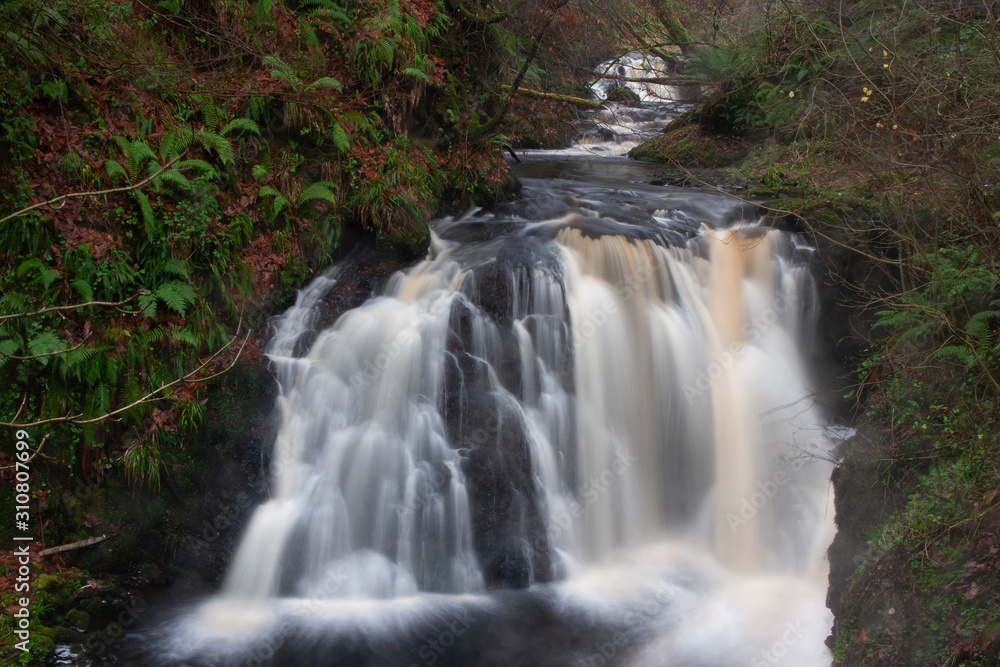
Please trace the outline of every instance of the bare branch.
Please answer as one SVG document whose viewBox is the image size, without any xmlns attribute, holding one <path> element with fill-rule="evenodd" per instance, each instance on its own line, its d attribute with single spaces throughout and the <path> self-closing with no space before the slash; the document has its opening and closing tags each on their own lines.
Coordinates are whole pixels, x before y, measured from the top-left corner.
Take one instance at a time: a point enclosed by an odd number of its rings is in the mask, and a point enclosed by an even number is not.
<svg viewBox="0 0 1000 667">
<path fill-rule="evenodd" d="M 50 200 L 41 202 L 15 212 L 1 219 L 0 220 L 0 225 L 14 218 L 22 216 L 35 209 L 56 204 L 67 199 L 74 198 L 83 198 L 93 196 L 98 196 L 131 191 L 140 188 L 153 180 L 170 168 L 173 164 L 179 160 L 181 156 L 177 156 L 166 164 L 160 170 L 135 184 L 112 189 L 65 194 Z"/>
</svg>

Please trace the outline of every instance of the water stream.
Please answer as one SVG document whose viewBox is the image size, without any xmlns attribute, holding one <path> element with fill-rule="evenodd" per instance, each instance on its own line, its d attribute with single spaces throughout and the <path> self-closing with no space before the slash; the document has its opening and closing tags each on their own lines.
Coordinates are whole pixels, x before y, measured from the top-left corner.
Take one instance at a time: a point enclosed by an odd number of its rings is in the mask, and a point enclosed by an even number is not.
<svg viewBox="0 0 1000 667">
<path fill-rule="evenodd" d="M 794 236 L 762 227 L 755 208 L 713 192 L 651 186 L 651 168 L 625 159 L 529 154 L 519 169 L 525 187 L 518 201 L 436 223 L 427 259 L 393 277 L 382 292 L 322 331 L 314 331 L 317 305 L 339 280 L 337 267 L 313 282 L 278 322 L 267 352 L 281 387 L 276 443 L 270 456 L 272 494 L 252 518 L 220 593 L 147 637 L 158 664 L 225 665 L 623 665 L 644 666 L 829 665 L 825 550 L 833 535 L 830 477 L 834 447 L 802 361 L 816 320 L 816 288 L 809 269 L 813 252 Z M 631 132 L 605 142 L 604 154 L 635 141 Z"/>
</svg>

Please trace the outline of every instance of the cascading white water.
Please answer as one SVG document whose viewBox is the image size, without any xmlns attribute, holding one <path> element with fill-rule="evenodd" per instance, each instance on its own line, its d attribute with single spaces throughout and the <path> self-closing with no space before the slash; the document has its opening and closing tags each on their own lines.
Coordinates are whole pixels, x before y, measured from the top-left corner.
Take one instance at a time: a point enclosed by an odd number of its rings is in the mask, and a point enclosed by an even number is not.
<svg viewBox="0 0 1000 667">
<path fill-rule="evenodd" d="M 579 181 L 561 165 L 563 181 L 526 181 L 524 199 L 496 211 L 438 222 L 428 259 L 392 277 L 381 294 L 341 316 L 332 327 L 315 332 L 317 307 L 339 280 L 335 269 L 302 291 L 295 306 L 279 319 L 267 354 L 280 384 L 277 437 L 270 457 L 272 495 L 254 514 L 219 594 L 175 625 L 161 643 L 162 664 L 198 658 L 205 664 L 528 665 L 732 666 L 781 664 L 808 667 L 828 666 L 825 550 L 832 537 L 831 444 L 812 398 L 802 352 L 815 327 L 816 289 L 808 267 L 811 252 L 795 236 L 761 227 L 749 208 L 720 196 L 630 184 L 628 191 L 602 185 L 591 164 Z M 546 644 L 524 639 L 557 626 L 566 638 Z M 447 626 L 453 650 L 428 640 L 444 633 Z"/>
<path fill-rule="evenodd" d="M 541 518 L 533 530 L 520 504 L 521 518 L 496 527 L 525 551 L 532 581 L 568 574 L 570 582 L 586 580 L 595 567 L 614 567 L 623 553 L 657 543 L 684 544 L 731 571 L 754 577 L 781 574 L 823 584 L 822 550 L 830 538 L 827 489 L 830 466 L 822 419 L 810 405 L 798 348 L 810 329 L 815 287 L 791 236 L 762 228 L 704 229 L 679 248 L 652 237 L 590 233 L 587 216 L 574 215 L 525 227 L 515 238 L 536 248 L 502 271 L 482 272 L 497 263 L 503 240 L 485 246 L 437 240 L 432 258 L 393 278 L 383 295 L 344 315 L 333 327 L 319 333 L 305 355 L 295 356 L 317 302 L 336 281 L 335 273 L 316 280 L 280 322 L 268 353 L 281 384 L 280 423 L 273 455 L 273 495 L 254 515 L 212 614 L 222 607 L 271 606 L 283 600 L 406 599 L 424 592 L 475 594 L 486 589 L 483 539 L 477 544 L 474 518 L 484 497 L 470 491 L 485 473 L 469 464 L 480 450 L 503 457 L 505 424 L 521 425 Z M 474 429 L 453 424 L 472 419 L 461 406 L 475 392 L 492 398 L 489 418 Z M 482 302 L 487 277 L 502 283 L 509 311 Z M 462 355 L 480 366 L 472 379 Z"/>
<path fill-rule="evenodd" d="M 671 120 L 688 108 L 700 91 L 697 85 L 681 85 L 670 64 L 658 57 L 639 53 L 630 53 L 598 65 L 594 71 L 595 79 L 591 87 L 591 96 L 599 100 L 607 100 L 614 89 L 623 88 L 635 95 L 634 102 L 606 101 L 598 111 L 588 118 L 574 146 L 555 153 L 600 156 L 624 155 L 632 148 L 662 132 Z"/>
<path fill-rule="evenodd" d="M 737 206 L 714 202 L 700 210 L 652 190 L 626 193 L 644 200 L 648 215 L 619 208 L 595 191 L 592 199 L 558 197 L 575 212 L 556 217 L 533 213 L 505 235 L 486 241 L 459 241 L 466 226 L 497 224 L 488 218 L 443 223 L 427 260 L 393 277 L 382 292 L 323 331 L 314 332 L 315 307 L 337 281 L 336 271 L 316 280 L 278 323 L 268 353 L 281 386 L 272 468 L 272 497 L 254 514 L 219 595 L 196 614 L 198 633 L 227 650 L 252 644 L 243 631 L 284 638 L 285 627 L 357 627 L 353 618 L 405 629 L 413 616 L 432 617 L 451 605 L 480 609 L 495 603 L 487 588 L 532 586 L 525 594 L 548 589 L 561 610 L 581 609 L 611 627 L 623 610 L 670 589 L 670 613 L 636 617 L 632 649 L 616 648 L 624 664 L 662 665 L 662 655 L 689 656 L 676 664 L 745 665 L 785 622 L 805 623 L 807 639 L 784 649 L 797 665 L 827 665 L 824 551 L 832 536 L 829 439 L 810 395 L 800 351 L 813 326 L 816 297 L 806 250 L 794 237 L 747 222 Z M 723 656 L 714 652 L 722 636 L 732 643 Z M 712 227 L 691 224 L 700 214 L 714 219 Z M 191 648 L 174 643 L 172 655 L 183 657 Z"/>
</svg>

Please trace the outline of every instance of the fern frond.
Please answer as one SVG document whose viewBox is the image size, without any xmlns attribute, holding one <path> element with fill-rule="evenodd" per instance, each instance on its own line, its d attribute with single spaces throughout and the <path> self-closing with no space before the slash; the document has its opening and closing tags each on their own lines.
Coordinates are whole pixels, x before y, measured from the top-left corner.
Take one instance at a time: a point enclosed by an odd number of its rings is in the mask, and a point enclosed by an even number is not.
<svg viewBox="0 0 1000 667">
<path fill-rule="evenodd" d="M 80 295 L 82 302 L 89 302 L 94 300 L 94 291 L 91 285 L 87 281 L 80 279 L 75 279 L 70 283 L 77 291 Z"/>
<path fill-rule="evenodd" d="M 9 314 L 18 313 L 22 313 L 26 311 L 28 306 L 28 300 L 26 295 L 22 293 L 9 292 L 0 297 L 0 306 L 4 312 Z"/>
<path fill-rule="evenodd" d="M 276 56 L 265 56 L 262 60 L 263 65 L 270 68 L 270 74 L 272 77 L 283 81 L 294 87 L 298 87 L 299 80 L 291 66 Z"/>
<path fill-rule="evenodd" d="M 932 357 L 942 359 L 946 359 L 950 358 L 961 362 L 968 369 L 972 368 L 976 363 L 976 359 L 969 347 L 958 345 L 940 347 L 932 353 Z"/>
<path fill-rule="evenodd" d="M 233 131 L 251 132 L 259 136 L 261 134 L 259 126 L 255 121 L 247 118 L 238 118 L 231 121 L 224 127 L 220 133 L 223 137 Z"/>
<path fill-rule="evenodd" d="M 342 85 L 336 78 L 330 77 L 322 77 L 311 84 L 305 89 L 308 91 L 312 91 L 319 87 L 327 87 L 332 88 L 337 91 L 342 91 Z"/>
<path fill-rule="evenodd" d="M 140 190 L 134 190 L 129 194 L 138 202 L 144 222 L 144 228 L 145 232 L 149 238 L 154 238 L 156 231 L 156 222 L 151 204 L 146 194 Z"/>
<path fill-rule="evenodd" d="M 201 343 L 201 339 L 191 326 L 187 326 L 183 328 L 175 326 L 171 328 L 171 332 L 177 341 L 193 347 L 199 347 Z"/>
<path fill-rule="evenodd" d="M 304 190 L 299 199 L 299 204 L 312 200 L 321 200 L 335 205 L 338 203 L 334 194 L 330 188 L 335 185 L 331 182 L 321 181 L 312 184 Z"/>
<path fill-rule="evenodd" d="M 154 184 L 157 188 L 161 187 L 164 183 L 169 183 L 174 185 L 183 190 L 189 190 L 191 187 L 191 183 L 183 174 L 178 171 L 172 169 L 163 172 L 154 180 Z"/>
<path fill-rule="evenodd" d="M 218 175 L 218 170 L 216 167 L 205 161 L 200 159 L 191 159 L 176 163 L 176 169 L 191 169 L 199 171 L 203 175 L 212 177 Z"/>
<path fill-rule="evenodd" d="M 57 337 L 54 331 L 50 330 L 45 330 L 29 341 L 27 347 L 31 356 L 44 355 L 49 355 L 67 349 L 69 346 L 66 341 Z"/>
<path fill-rule="evenodd" d="M 189 279 L 190 277 L 189 269 L 187 263 L 183 260 L 175 258 L 170 258 L 163 265 L 162 272 L 178 276 L 184 279 Z"/>
<path fill-rule="evenodd" d="M 347 133 L 339 123 L 335 123 L 331 130 L 331 139 L 338 150 L 342 152 L 346 152 L 350 150 L 351 146 L 351 141 L 349 136 Z"/>
<path fill-rule="evenodd" d="M 402 70 L 401 74 L 415 78 L 420 80 L 430 85 L 430 79 L 428 75 L 424 72 L 419 69 L 411 67 L 409 67 Z"/>
<path fill-rule="evenodd" d="M 990 310 L 976 312 L 966 324 L 965 329 L 967 333 L 977 339 L 980 345 L 988 345 L 993 337 L 991 325 L 991 320 L 1000 317 L 1000 311 Z"/>
<path fill-rule="evenodd" d="M 195 134 L 203 147 L 207 150 L 214 150 L 218 155 L 221 162 L 226 165 L 233 163 L 235 158 L 235 153 L 230 142 L 220 135 L 205 131 L 199 131 Z"/>
<path fill-rule="evenodd" d="M 221 123 L 221 116 L 219 108 L 214 104 L 214 100 L 209 95 L 202 95 L 197 98 L 202 116 L 203 121 L 208 131 L 213 132 L 217 132 Z"/>
<path fill-rule="evenodd" d="M 151 294 L 141 294 L 138 300 L 139 304 L 139 308 L 143 315 L 148 318 L 155 318 L 157 311 L 157 300 L 155 295 Z"/>
<path fill-rule="evenodd" d="M 115 180 L 120 177 L 125 180 L 128 180 L 128 175 L 125 169 L 116 160 L 106 159 L 104 163 L 105 171 L 112 180 Z"/>
<path fill-rule="evenodd" d="M 162 284 L 155 292 L 156 296 L 161 300 L 170 308 L 178 312 L 181 316 L 185 316 L 188 306 L 193 303 L 196 297 L 195 292 L 191 286 L 179 281 L 169 281 Z"/>
<path fill-rule="evenodd" d="M 271 196 L 274 198 L 271 215 L 273 217 L 277 216 L 289 202 L 280 192 L 269 186 L 262 186 L 259 191 L 259 196 Z"/>
</svg>

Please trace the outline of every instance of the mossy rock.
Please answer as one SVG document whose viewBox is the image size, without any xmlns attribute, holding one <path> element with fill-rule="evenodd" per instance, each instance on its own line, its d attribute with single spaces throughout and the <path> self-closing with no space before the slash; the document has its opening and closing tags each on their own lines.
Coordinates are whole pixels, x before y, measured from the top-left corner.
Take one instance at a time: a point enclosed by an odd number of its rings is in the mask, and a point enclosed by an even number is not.
<svg viewBox="0 0 1000 667">
<path fill-rule="evenodd" d="M 53 574 L 43 574 L 34 583 L 38 601 L 55 609 L 63 609 L 71 607 L 73 603 L 73 597 L 72 592 L 73 584 L 60 576 Z"/>
<path fill-rule="evenodd" d="M 55 644 L 64 645 L 76 643 L 82 640 L 82 635 L 80 631 L 64 626 L 57 626 L 49 629 L 51 638 Z"/>
<path fill-rule="evenodd" d="M 746 157 L 746 147 L 742 142 L 726 136 L 710 134 L 697 125 L 689 124 L 671 124 L 663 134 L 632 149 L 629 153 L 629 157 L 645 161 L 675 163 L 685 168 L 696 167 L 706 167 L 715 168 L 730 165 Z"/>
<path fill-rule="evenodd" d="M 28 645 L 31 657 L 36 661 L 28 664 L 39 664 L 54 652 L 56 643 L 53 638 L 51 629 L 44 627 L 34 627 L 31 632 L 31 637 Z"/>
<path fill-rule="evenodd" d="M 630 88 L 623 86 L 622 86 L 611 89 L 607 94 L 607 100 L 613 102 L 617 102 L 629 104 L 638 104 L 641 100 L 638 94 Z"/>
<path fill-rule="evenodd" d="M 104 606 L 102 600 L 98 597 L 94 597 L 79 606 L 80 608 L 92 616 L 101 614 Z"/>
<path fill-rule="evenodd" d="M 67 613 L 65 617 L 67 623 L 72 627 L 85 632 L 90 626 L 90 615 L 85 611 L 74 609 Z"/>
</svg>

